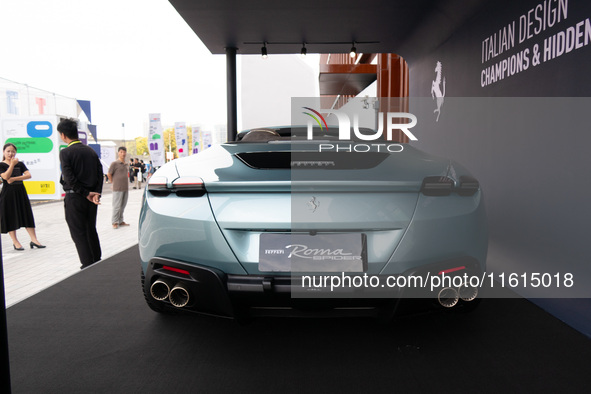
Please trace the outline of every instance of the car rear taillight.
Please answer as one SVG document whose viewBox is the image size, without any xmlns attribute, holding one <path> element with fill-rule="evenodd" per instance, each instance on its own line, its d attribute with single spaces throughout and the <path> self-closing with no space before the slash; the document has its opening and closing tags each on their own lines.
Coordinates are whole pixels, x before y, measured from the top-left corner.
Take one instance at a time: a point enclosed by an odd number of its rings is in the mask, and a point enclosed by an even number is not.
<svg viewBox="0 0 591 394">
<path fill-rule="evenodd" d="M 459 186 L 457 189 L 457 193 L 462 196 L 471 196 L 475 194 L 479 189 L 479 182 L 475 178 L 468 176 L 461 176 L 459 180 Z"/>
<path fill-rule="evenodd" d="M 473 196 L 480 188 L 479 183 L 475 178 L 468 176 L 461 176 L 459 179 L 459 185 L 455 188 L 454 182 L 451 178 L 444 176 L 433 176 L 424 178 L 421 188 L 422 193 L 427 196 L 449 196 L 452 192 L 456 192 L 459 196 Z"/>
<path fill-rule="evenodd" d="M 177 196 L 184 197 L 199 197 L 204 195 L 206 191 L 203 180 L 198 177 L 180 177 L 176 179 L 169 186 L 167 177 L 157 176 L 159 177 L 151 177 L 147 187 L 149 192 L 158 197 L 165 197 L 174 192 Z"/>
<path fill-rule="evenodd" d="M 147 187 L 149 191 L 168 191 L 167 184 L 167 178 L 162 176 L 153 176 L 148 180 L 148 184 Z"/>
<path fill-rule="evenodd" d="M 184 176 L 186 177 L 180 177 L 172 182 L 172 191 L 176 193 L 178 196 L 185 197 L 199 197 L 204 195 L 206 191 L 203 180 L 198 177 Z"/>
<path fill-rule="evenodd" d="M 204 184 L 202 179 L 198 177 L 181 177 L 172 182 L 172 188 L 178 190 L 205 190 Z"/>
<path fill-rule="evenodd" d="M 451 178 L 443 176 L 433 176 L 424 178 L 421 188 L 422 193 L 427 196 L 446 196 L 450 195 L 454 186 L 454 182 Z"/>
<path fill-rule="evenodd" d="M 160 176 L 152 176 L 148 181 L 147 190 L 153 195 L 157 197 L 164 197 L 170 194 L 170 191 L 167 186 L 168 181 L 166 177 Z"/>
</svg>

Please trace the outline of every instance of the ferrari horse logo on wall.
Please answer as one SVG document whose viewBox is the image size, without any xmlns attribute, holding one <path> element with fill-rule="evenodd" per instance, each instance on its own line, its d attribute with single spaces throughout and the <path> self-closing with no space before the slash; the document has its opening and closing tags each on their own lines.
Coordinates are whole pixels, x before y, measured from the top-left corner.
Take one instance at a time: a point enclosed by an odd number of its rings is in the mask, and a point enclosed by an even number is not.
<svg viewBox="0 0 591 394">
<path fill-rule="evenodd" d="M 437 115 L 436 121 L 437 123 L 440 115 L 441 109 L 444 102 L 445 92 L 445 86 L 446 82 L 444 76 L 443 81 L 442 88 L 440 87 L 441 83 L 442 73 L 442 65 L 440 61 L 437 61 L 435 69 L 436 79 L 432 81 L 431 94 L 433 99 L 437 98 L 436 99 L 437 107 L 434 111 Z"/>
</svg>

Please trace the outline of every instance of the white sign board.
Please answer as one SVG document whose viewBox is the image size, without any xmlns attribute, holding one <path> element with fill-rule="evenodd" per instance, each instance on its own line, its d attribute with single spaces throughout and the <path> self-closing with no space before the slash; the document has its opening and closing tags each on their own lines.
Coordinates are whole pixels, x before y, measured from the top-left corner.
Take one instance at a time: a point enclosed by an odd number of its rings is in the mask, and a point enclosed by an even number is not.
<svg viewBox="0 0 591 394">
<path fill-rule="evenodd" d="M 155 168 L 162 166 L 165 162 L 164 151 L 163 132 L 161 122 L 160 113 L 153 113 L 149 115 L 149 132 L 148 145 L 152 163 Z"/>
<path fill-rule="evenodd" d="M 31 174 L 32 178 L 24 182 L 29 198 L 35 200 L 43 200 L 58 199 L 62 197 L 62 189 L 59 181 L 61 174 L 59 159 L 59 150 L 66 147 L 59 137 L 57 130 L 57 125 L 61 119 L 57 116 L 43 115 L 37 116 L 8 118 L 0 119 L 0 133 L 3 143 L 13 143 L 17 148 L 17 158 L 26 165 Z"/>
<path fill-rule="evenodd" d="M 185 122 L 175 122 L 175 133 L 178 157 L 184 157 L 188 156 L 188 138 L 186 126 Z"/>
</svg>

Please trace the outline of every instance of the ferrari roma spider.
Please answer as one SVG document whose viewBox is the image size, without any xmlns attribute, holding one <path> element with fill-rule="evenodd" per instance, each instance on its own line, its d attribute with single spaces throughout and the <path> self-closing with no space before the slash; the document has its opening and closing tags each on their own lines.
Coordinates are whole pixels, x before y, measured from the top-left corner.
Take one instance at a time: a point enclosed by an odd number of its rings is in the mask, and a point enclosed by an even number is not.
<svg viewBox="0 0 591 394">
<path fill-rule="evenodd" d="M 478 286 L 469 283 L 467 278 L 484 274 L 488 241 L 486 218 L 480 184 L 458 163 L 429 155 L 408 144 L 370 143 L 366 140 L 341 141 L 336 130 L 325 129 L 314 140 L 306 139 L 306 129 L 289 126 L 254 129 L 240 132 L 236 141 L 214 146 L 200 153 L 164 164 L 149 180 L 144 195 L 139 224 L 139 244 L 142 286 L 147 304 L 155 311 L 165 313 L 183 310 L 226 317 L 284 315 L 343 316 L 354 315 L 389 316 L 408 299 L 427 299 L 437 308 L 470 309 L 477 304 Z"/>
</svg>

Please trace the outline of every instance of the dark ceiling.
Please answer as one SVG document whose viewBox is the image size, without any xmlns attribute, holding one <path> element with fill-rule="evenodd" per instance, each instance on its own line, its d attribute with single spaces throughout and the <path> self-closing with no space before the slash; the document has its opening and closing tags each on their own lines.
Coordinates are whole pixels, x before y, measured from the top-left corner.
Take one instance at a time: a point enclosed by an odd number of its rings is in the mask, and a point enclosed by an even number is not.
<svg viewBox="0 0 591 394">
<path fill-rule="evenodd" d="M 246 1 L 234 0 L 168 0 L 213 54 L 224 54 L 226 46 L 238 48 L 238 54 L 260 54 L 262 43 L 266 41 L 269 54 L 299 53 L 304 41 L 309 53 L 348 53 L 354 40 L 359 53 L 396 53 L 406 58 L 430 51 L 446 39 L 489 0 L 344 0 L 338 1 L 304 0 L 295 1 L 263 0 Z"/>
</svg>

